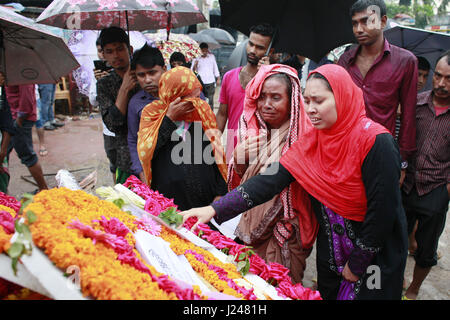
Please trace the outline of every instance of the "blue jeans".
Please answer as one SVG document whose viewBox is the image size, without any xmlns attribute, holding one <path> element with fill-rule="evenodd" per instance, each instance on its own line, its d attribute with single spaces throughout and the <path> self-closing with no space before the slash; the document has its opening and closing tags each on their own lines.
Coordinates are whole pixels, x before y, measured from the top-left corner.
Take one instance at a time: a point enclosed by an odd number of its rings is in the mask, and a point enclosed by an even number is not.
<svg viewBox="0 0 450 320">
<path fill-rule="evenodd" d="M 35 123 L 34 121 L 24 120 L 21 127 L 18 126 L 16 121 L 14 121 L 15 134 L 11 137 L 7 153 L 9 162 L 9 155 L 13 148 L 14 149 L 22 163 L 23 164 L 28 167 L 32 167 L 38 162 L 38 158 L 33 148 L 32 132 L 32 128 Z"/>
<path fill-rule="evenodd" d="M 38 87 L 40 98 L 40 107 L 41 105 L 40 120 L 43 126 L 48 122 L 53 122 L 54 120 L 53 106 L 56 86 L 55 84 L 39 84 Z"/>
<path fill-rule="evenodd" d="M 40 99 L 36 99 L 37 111 L 37 119 L 35 123 L 36 128 L 39 129 L 43 127 L 44 123 L 42 120 L 41 109 L 41 104 Z"/>
</svg>

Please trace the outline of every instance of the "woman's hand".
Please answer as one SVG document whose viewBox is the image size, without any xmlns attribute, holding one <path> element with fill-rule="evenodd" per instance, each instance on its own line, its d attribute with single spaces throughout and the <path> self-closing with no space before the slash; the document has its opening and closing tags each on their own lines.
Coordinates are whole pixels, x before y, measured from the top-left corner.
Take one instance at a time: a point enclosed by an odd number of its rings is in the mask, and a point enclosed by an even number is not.
<svg viewBox="0 0 450 320">
<path fill-rule="evenodd" d="M 191 228 L 191 231 L 193 231 L 197 228 L 200 223 L 207 223 L 213 218 L 216 213 L 213 207 L 211 206 L 207 206 L 205 207 L 195 208 L 181 212 L 180 214 L 183 216 L 183 224 L 188 218 L 193 217 L 197 217 L 198 219 L 197 223 Z"/>
<path fill-rule="evenodd" d="M 180 97 L 177 98 L 177 99 L 170 103 L 166 115 L 169 119 L 173 121 L 177 121 L 183 118 L 185 115 L 190 113 L 196 109 L 194 107 L 191 101 L 181 101 Z"/>
<path fill-rule="evenodd" d="M 353 283 L 359 280 L 359 277 L 352 273 L 348 265 L 348 261 L 345 266 L 343 271 L 342 272 L 342 277 L 346 280 Z"/>
<path fill-rule="evenodd" d="M 265 134 L 261 134 L 257 136 L 251 136 L 247 138 L 243 141 L 237 145 L 234 151 L 234 158 L 235 164 L 247 164 L 255 159 L 258 155 L 258 151 L 262 148 L 263 144 L 267 142 L 265 139 Z"/>
</svg>

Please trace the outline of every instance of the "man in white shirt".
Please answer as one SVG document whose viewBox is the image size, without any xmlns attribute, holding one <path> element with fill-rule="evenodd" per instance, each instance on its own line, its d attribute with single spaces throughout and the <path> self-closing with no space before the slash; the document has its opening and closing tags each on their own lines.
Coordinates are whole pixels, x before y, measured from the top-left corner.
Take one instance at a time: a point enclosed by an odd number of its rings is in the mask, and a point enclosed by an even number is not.
<svg viewBox="0 0 450 320">
<path fill-rule="evenodd" d="M 192 65 L 192 69 L 194 72 L 199 74 L 202 81 L 204 85 L 204 94 L 208 99 L 208 103 L 214 111 L 214 97 L 216 85 L 219 86 L 220 84 L 220 75 L 214 54 L 212 54 L 209 50 L 208 44 L 204 43 L 200 43 L 200 47 L 202 55 L 194 60 Z"/>
</svg>

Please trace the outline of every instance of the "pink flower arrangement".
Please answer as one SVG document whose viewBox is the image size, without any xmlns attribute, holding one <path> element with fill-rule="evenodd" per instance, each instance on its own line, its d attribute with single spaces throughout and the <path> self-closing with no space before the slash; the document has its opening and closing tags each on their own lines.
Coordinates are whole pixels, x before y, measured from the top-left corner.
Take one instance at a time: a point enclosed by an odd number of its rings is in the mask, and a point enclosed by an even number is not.
<svg viewBox="0 0 450 320">
<path fill-rule="evenodd" d="M 300 300 L 321 300 L 320 293 L 309 288 L 305 288 L 300 284 L 293 284 L 289 275 L 289 269 L 278 263 L 266 263 L 262 258 L 255 254 L 249 255 L 250 266 L 249 271 L 275 286 L 278 293 L 281 297 L 287 297 Z M 217 249 L 222 250 L 226 249 L 229 255 L 238 255 L 251 250 L 251 248 L 238 244 L 231 239 L 216 231 L 211 230 L 207 224 L 200 224 L 195 232 L 196 235 L 214 245 Z M 165 209 L 164 205 L 175 206 L 172 199 L 166 199 L 156 191 L 152 191 L 149 187 L 141 182 L 138 178 L 131 176 L 123 185 L 128 188 L 146 200 L 147 206 L 147 199 L 151 198 L 157 201 L 161 205 L 163 212 Z M 194 217 L 187 219 L 183 226 L 190 230 L 198 219 Z M 217 273 L 220 277 L 220 268 L 216 270 L 215 266 L 211 266 Z M 194 256 L 198 259 L 201 257 Z"/>
<path fill-rule="evenodd" d="M 280 296 L 301 300 L 321 300 L 320 293 L 309 288 L 305 288 L 300 284 L 293 284 L 288 274 L 290 270 L 278 263 L 271 263 L 267 264 L 264 260 L 255 254 L 252 254 L 249 259 L 250 261 L 250 272 L 259 276 L 266 281 L 273 284 Z M 218 250 L 229 249 L 228 254 L 234 255 L 251 249 L 239 244 L 216 231 L 211 230 L 206 224 L 200 224 L 195 232 L 198 236 L 214 245 Z M 196 222 L 197 218 L 192 217 L 187 220 L 183 226 L 188 229 L 191 229 Z"/>
<path fill-rule="evenodd" d="M 145 203 L 144 210 L 149 213 L 153 215 L 153 216 L 157 216 L 163 211 L 161 205 L 156 199 L 149 197 L 146 201 Z"/>
<path fill-rule="evenodd" d="M 145 216 L 140 219 L 133 222 L 138 226 L 138 228 L 143 230 L 151 234 L 152 235 L 159 236 L 161 232 L 161 225 L 155 222 L 152 218 Z"/>
<path fill-rule="evenodd" d="M 123 185 L 128 188 L 146 201 L 146 207 L 151 210 L 150 213 L 157 216 L 161 212 L 166 210 L 171 207 L 178 208 L 174 203 L 173 199 L 169 199 L 165 197 L 157 191 L 152 191 L 149 187 L 136 177 L 132 175 L 126 181 Z M 158 203 L 159 207 L 155 205 L 155 201 Z M 147 199 L 151 199 L 148 204 L 147 203 Z M 158 210 L 157 214 L 153 214 Z M 144 208 L 146 211 L 148 209 Z"/>
<path fill-rule="evenodd" d="M 13 197 L 6 194 L 2 192 L 0 192 L 0 205 L 2 205 L 10 208 L 17 212 L 20 210 L 21 204 L 20 202 Z"/>
<path fill-rule="evenodd" d="M 6 211 L 0 211 L 0 226 L 3 227 L 3 228 L 7 234 L 13 234 L 15 229 L 15 219 L 10 215 L 12 214 Z"/>
<path fill-rule="evenodd" d="M 108 220 L 103 216 L 102 215 L 101 220 L 93 220 L 93 222 L 98 222 L 104 229 L 107 233 L 111 233 L 124 238 L 130 231 L 120 220 L 114 217 L 109 220 Z"/>
</svg>

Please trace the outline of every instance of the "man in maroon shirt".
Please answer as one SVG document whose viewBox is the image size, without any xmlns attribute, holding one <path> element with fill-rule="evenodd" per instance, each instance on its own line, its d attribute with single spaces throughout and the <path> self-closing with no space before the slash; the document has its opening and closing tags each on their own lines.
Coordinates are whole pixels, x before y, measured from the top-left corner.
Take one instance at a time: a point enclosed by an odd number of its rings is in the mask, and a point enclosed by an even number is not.
<svg viewBox="0 0 450 320">
<path fill-rule="evenodd" d="M 33 148 L 32 135 L 32 128 L 36 121 L 37 117 L 36 111 L 37 107 L 36 105 L 35 84 L 25 85 L 6 86 L 5 88 L 7 101 L 10 107 L 16 133 L 11 138 L 8 150 L 8 157 L 13 148 L 15 149 L 22 163 L 28 167 L 29 171 L 38 185 L 39 190 L 48 189 L 38 158 Z"/>
<path fill-rule="evenodd" d="M 415 235 L 417 246 L 414 256 L 416 262 L 413 275 L 413 280 L 405 294 L 407 299 L 416 299 L 421 285 L 433 266 L 437 264 L 437 250 L 439 238 L 444 229 L 450 196 L 450 137 L 449 133 L 450 119 L 450 51 L 447 51 L 437 62 L 433 77 L 433 90 L 423 92 L 418 95 L 417 108 L 417 152 L 406 172 L 406 177 L 402 187 L 403 203 L 407 217 L 409 234 L 418 220 L 418 226 Z"/>
<path fill-rule="evenodd" d="M 417 81 L 418 77 L 417 64 L 417 58 L 410 52 L 390 44 L 384 37 L 383 30 L 387 23 L 386 6 L 383 0 L 359 0 L 351 7 L 350 11 L 354 34 L 360 45 L 347 51 L 340 57 L 338 64 L 346 68 L 353 80 L 363 90 L 366 107 L 366 112 L 368 117 L 386 127 L 394 136 L 395 132 L 396 114 L 399 103 L 401 107 L 401 124 L 398 139 L 401 155 L 403 160 L 402 169 L 406 168 L 408 159 L 412 156 L 416 149 L 415 138 L 415 110 L 417 95 Z M 404 178 L 404 169 L 401 174 Z"/>
</svg>

